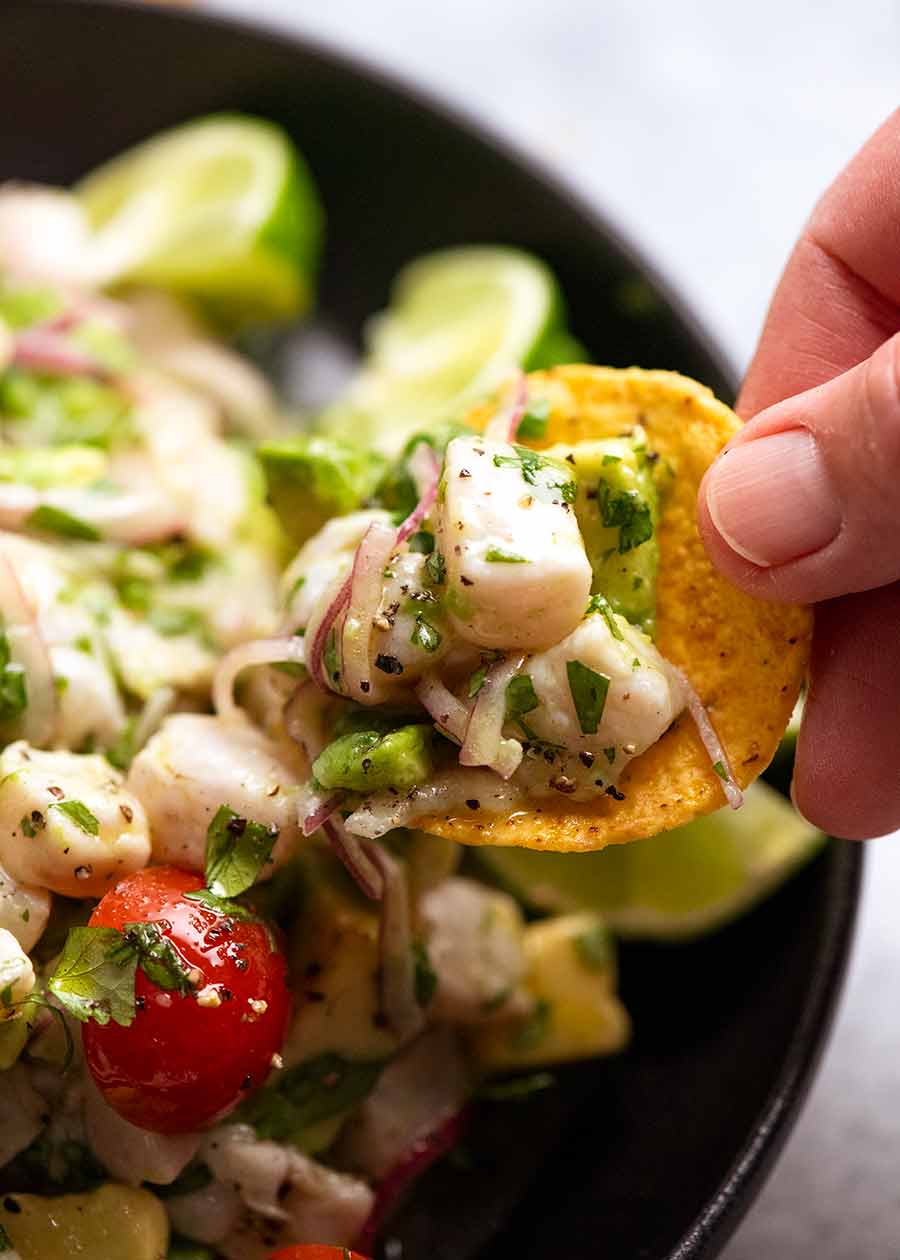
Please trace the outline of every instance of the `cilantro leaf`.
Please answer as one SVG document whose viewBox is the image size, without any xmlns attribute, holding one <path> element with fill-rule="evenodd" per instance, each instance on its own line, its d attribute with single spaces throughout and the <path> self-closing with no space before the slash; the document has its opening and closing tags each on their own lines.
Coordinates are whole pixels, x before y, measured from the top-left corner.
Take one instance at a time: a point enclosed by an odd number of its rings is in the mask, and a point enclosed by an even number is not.
<svg viewBox="0 0 900 1260">
<path fill-rule="evenodd" d="M 619 528 L 618 554 L 624 554 L 652 538 L 654 529 L 650 504 L 632 489 L 612 490 L 606 482 L 600 482 L 598 489 L 598 501 L 603 526 Z"/>
<path fill-rule="evenodd" d="M 411 552 L 429 555 L 434 552 L 435 543 L 434 534 L 427 530 L 421 530 L 409 536 L 408 543 L 408 547 Z"/>
<path fill-rule="evenodd" d="M 435 585 L 443 585 L 446 575 L 446 563 L 442 554 L 439 550 L 434 550 L 429 556 L 425 564 L 425 569 L 429 579 Z"/>
<path fill-rule="evenodd" d="M 100 541 L 102 536 L 95 527 L 64 510 L 48 504 L 43 504 L 32 511 L 26 519 L 26 524 L 29 528 L 67 538 L 84 541 Z"/>
<path fill-rule="evenodd" d="M 723 761 L 720 760 L 715 762 L 712 767 L 717 776 L 724 781 L 728 781 L 729 777 L 730 777 L 727 769 Z"/>
<path fill-rule="evenodd" d="M 566 662 L 567 677 L 580 728 L 583 734 L 596 734 L 602 716 L 610 683 L 609 677 L 591 669 L 578 660 Z"/>
<path fill-rule="evenodd" d="M 112 1021 L 124 1027 L 129 1027 L 135 1017 L 135 980 L 137 964 L 137 952 L 115 928 L 81 926 L 70 929 L 62 954 L 48 983 L 49 989 L 66 1011 L 82 1023 L 92 1019 L 103 1026 Z"/>
<path fill-rule="evenodd" d="M 432 653 L 440 646 L 442 639 L 441 633 L 420 613 L 416 615 L 414 627 L 409 642 L 427 652 Z"/>
<path fill-rule="evenodd" d="M 567 477 L 564 471 L 557 466 L 555 462 L 528 448 L 513 445 L 515 456 L 493 455 L 493 462 L 496 467 L 518 467 L 525 482 L 533 487 L 538 497 L 544 498 L 558 493 L 566 503 L 571 504 L 575 502 L 577 491 L 576 483 Z M 564 480 L 554 479 L 560 477 Z"/>
<path fill-rule="evenodd" d="M 552 1073 L 545 1071 L 538 1072 L 483 1086 L 477 1093 L 478 1098 L 493 1101 L 515 1101 L 529 1097 L 534 1094 L 554 1087 L 557 1083 L 556 1078 Z"/>
<path fill-rule="evenodd" d="M 253 1126 L 260 1140 L 300 1143 L 305 1130 L 360 1103 L 372 1090 L 385 1065 L 383 1061 L 352 1062 L 333 1052 L 326 1052 L 308 1061 L 277 1073 L 267 1085 L 235 1112 L 234 1120 Z"/>
<path fill-rule="evenodd" d="M 217 897 L 234 897 L 251 887 L 268 861 L 279 834 L 278 828 L 241 817 L 224 803 L 218 809 L 207 831 L 205 866 L 205 875 L 208 888 Z"/>
<path fill-rule="evenodd" d="M 13 1245 L 5 1229 L 0 1224 L 0 1252 L 13 1252 Z"/>
<path fill-rule="evenodd" d="M 57 802 L 53 802 L 49 808 L 54 809 L 63 814 L 81 830 L 86 834 L 93 836 L 99 836 L 100 828 L 99 820 L 83 803 L 77 800 L 64 800 Z"/>
<path fill-rule="evenodd" d="M 479 693 L 483 686 L 485 681 L 488 669 L 488 665 L 484 662 L 478 669 L 474 671 L 470 677 L 467 692 L 469 698 L 474 698 Z"/>
<path fill-rule="evenodd" d="M 125 924 L 123 931 L 124 941 L 136 951 L 140 967 L 148 979 L 159 988 L 168 991 L 174 990 L 183 995 L 193 991 L 195 986 L 190 977 L 191 969 L 168 938 L 164 936 L 158 925 L 150 921 Z"/>
<path fill-rule="evenodd" d="M 516 436 L 524 440 L 538 440 L 544 438 L 546 434 L 550 412 L 550 405 L 547 399 L 537 399 L 529 403 L 517 427 Z"/>
<path fill-rule="evenodd" d="M 506 720 L 516 721 L 539 706 L 539 701 L 530 675 L 526 674 L 514 676 L 507 685 L 506 694 Z"/>
<path fill-rule="evenodd" d="M 598 593 L 591 597 L 585 615 L 585 617 L 600 613 L 606 621 L 612 637 L 620 641 L 624 641 L 624 636 L 615 618 L 612 607 L 604 595 Z"/>
<path fill-rule="evenodd" d="M 211 912 L 242 920 L 254 920 L 255 916 L 247 907 L 237 902 L 224 897 L 220 897 L 205 888 L 183 894 L 187 899 L 195 901 Z"/>
<path fill-rule="evenodd" d="M 0 720 L 9 721 L 19 716 L 27 706 L 27 687 L 25 671 L 21 665 L 12 662 L 8 638 L 5 632 L 0 631 Z"/>
<path fill-rule="evenodd" d="M 489 562 L 514 564 L 525 563 L 529 563 L 526 557 L 499 547 L 488 547 L 485 553 L 485 560 Z"/>
</svg>

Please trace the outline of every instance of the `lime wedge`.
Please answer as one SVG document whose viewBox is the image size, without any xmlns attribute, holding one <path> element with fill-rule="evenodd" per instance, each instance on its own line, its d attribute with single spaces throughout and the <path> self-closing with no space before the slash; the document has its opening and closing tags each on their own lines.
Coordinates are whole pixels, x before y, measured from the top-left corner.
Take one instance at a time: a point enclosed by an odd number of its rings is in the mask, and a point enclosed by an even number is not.
<svg viewBox="0 0 900 1260">
<path fill-rule="evenodd" d="M 459 417 L 470 405 L 496 388 L 518 367 L 529 369 L 584 357 L 583 349 L 564 329 L 564 309 L 555 278 L 543 262 L 517 249 L 495 246 L 475 246 L 435 252 L 410 263 L 399 274 L 393 286 L 389 308 L 369 321 L 365 335 L 367 351 L 364 365 L 341 399 L 322 415 L 320 427 L 330 434 L 373 444 L 387 454 L 396 455 L 411 434 Z"/>
<path fill-rule="evenodd" d="M 259 119 L 234 115 L 215 115 L 171 129 L 125 152 L 88 175 L 75 189 L 93 229 L 97 279 L 107 285 L 125 282 L 153 285 L 201 300 L 211 312 L 232 324 L 285 319 L 297 316 L 310 306 L 321 235 L 322 215 L 316 191 L 302 158 L 281 128 Z"/>
<path fill-rule="evenodd" d="M 669 941 L 689 939 L 710 932 L 740 916 L 774 890 L 822 847 L 825 837 L 799 816 L 783 795 L 759 781 L 746 790 L 744 807 L 738 811 L 724 809 L 656 837 L 587 854 L 558 854 L 511 848 L 483 847 L 476 854 L 495 879 L 534 910 L 553 913 L 599 910 L 610 927 L 621 936 Z"/>
</svg>

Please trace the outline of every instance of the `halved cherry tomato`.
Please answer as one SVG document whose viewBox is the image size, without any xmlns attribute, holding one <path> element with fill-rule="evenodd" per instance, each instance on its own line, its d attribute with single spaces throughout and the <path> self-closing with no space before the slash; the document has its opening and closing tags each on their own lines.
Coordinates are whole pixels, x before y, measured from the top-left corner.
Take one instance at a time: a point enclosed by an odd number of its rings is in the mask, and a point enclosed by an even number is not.
<svg viewBox="0 0 900 1260">
<path fill-rule="evenodd" d="M 153 922 L 174 947 L 192 976 L 193 991 L 186 994 L 160 989 L 138 968 L 136 979 L 137 1012 L 130 1027 L 89 1022 L 83 1026 L 83 1043 L 89 1070 L 107 1102 L 128 1121 L 144 1129 L 164 1133 L 190 1132 L 204 1127 L 223 1116 L 266 1079 L 286 1034 L 290 1003 L 286 979 L 286 963 L 269 928 L 259 920 L 234 917 L 184 895 L 204 887 L 200 876 L 171 867 L 146 868 L 123 880 L 103 897 L 90 919 L 90 925 L 122 929 L 128 923 Z"/>
<path fill-rule="evenodd" d="M 368 1260 L 356 1252 L 342 1247 L 317 1244 L 292 1246 L 278 1250 L 270 1255 L 269 1260 Z"/>
</svg>

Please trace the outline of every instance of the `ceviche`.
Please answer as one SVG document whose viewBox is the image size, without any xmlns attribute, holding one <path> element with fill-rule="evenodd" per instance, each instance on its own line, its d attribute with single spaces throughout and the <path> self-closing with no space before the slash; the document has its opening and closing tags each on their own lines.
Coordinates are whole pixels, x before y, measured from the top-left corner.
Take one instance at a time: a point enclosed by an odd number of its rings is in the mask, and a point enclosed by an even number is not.
<svg viewBox="0 0 900 1260">
<path fill-rule="evenodd" d="M 334 401 L 314 416 L 296 414 L 244 352 L 246 329 L 298 318 L 312 302 L 322 219 L 310 174 L 284 134 L 260 120 L 224 116 L 186 125 L 113 160 L 71 191 L 14 184 L 0 188 L 0 1258 L 15 1260 L 85 1254 L 97 1260 L 324 1260 L 370 1249 L 414 1177 L 458 1142 L 480 1093 L 513 1098 L 553 1084 L 547 1068 L 624 1049 L 630 1020 L 617 992 L 615 935 L 680 938 L 713 928 L 749 906 L 815 851 L 821 840 L 758 775 L 773 757 L 801 687 L 811 627 L 807 610 L 761 605 L 731 590 L 708 566 L 692 520 L 698 480 L 737 422 L 703 387 L 670 373 L 593 368 L 569 331 L 554 278 L 536 258 L 495 245 L 448 251 L 412 263 L 369 331 L 366 359 Z"/>
</svg>

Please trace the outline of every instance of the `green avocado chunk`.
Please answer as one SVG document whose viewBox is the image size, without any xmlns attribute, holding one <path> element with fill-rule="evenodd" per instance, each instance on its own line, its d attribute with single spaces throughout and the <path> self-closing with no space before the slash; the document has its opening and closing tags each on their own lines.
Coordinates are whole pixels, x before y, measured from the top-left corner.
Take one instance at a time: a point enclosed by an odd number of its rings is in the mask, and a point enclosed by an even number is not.
<svg viewBox="0 0 900 1260">
<path fill-rule="evenodd" d="M 298 435 L 293 437 L 265 442 L 257 450 L 266 476 L 270 500 L 287 534 L 297 544 L 303 543 L 332 518 L 356 510 L 372 493 L 386 466 L 383 459 L 348 442 L 316 435 Z"/>
<path fill-rule="evenodd" d="M 614 611 L 652 636 L 655 629 L 656 601 L 656 579 L 659 556 L 656 533 L 659 511 L 659 495 L 653 457 L 648 456 L 643 431 L 637 428 L 632 436 L 582 442 L 564 452 L 558 447 L 543 453 L 565 457 L 577 480 L 576 515 L 593 572 L 592 593 L 603 593 Z"/>
<path fill-rule="evenodd" d="M 312 771 L 315 779 L 324 789 L 343 789 L 355 792 L 367 793 L 390 788 L 403 792 L 427 780 L 432 770 L 432 728 L 423 724 L 401 726 L 387 734 L 372 730 L 351 732 L 336 739 L 325 748 L 313 764 Z"/>
</svg>

